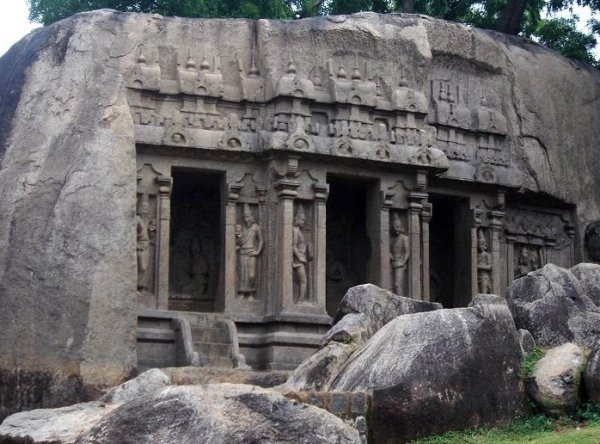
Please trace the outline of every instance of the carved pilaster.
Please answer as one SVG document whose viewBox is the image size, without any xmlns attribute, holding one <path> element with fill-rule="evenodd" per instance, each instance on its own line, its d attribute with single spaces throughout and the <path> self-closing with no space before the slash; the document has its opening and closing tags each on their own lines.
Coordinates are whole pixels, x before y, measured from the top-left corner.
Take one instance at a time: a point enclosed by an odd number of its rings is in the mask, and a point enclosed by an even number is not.
<svg viewBox="0 0 600 444">
<path fill-rule="evenodd" d="M 501 291 L 500 270 L 501 266 L 500 257 L 500 234 L 503 227 L 503 221 L 505 213 L 502 211 L 490 211 L 491 227 L 491 243 L 492 265 L 492 282 L 494 294 L 500 295 Z"/>
<path fill-rule="evenodd" d="M 422 282 L 423 294 L 422 299 L 425 301 L 430 301 L 430 282 L 429 278 L 430 274 L 429 253 L 429 226 L 432 215 L 432 203 L 424 203 L 421 216 L 422 244 Z"/>
<path fill-rule="evenodd" d="M 157 309 L 168 309 L 169 287 L 169 254 L 170 222 L 171 214 L 170 205 L 172 186 L 172 177 L 161 176 L 156 179 L 158 185 L 159 203 L 159 218 L 157 242 L 158 251 L 155 271 L 157 292 Z"/>
<path fill-rule="evenodd" d="M 227 313 L 235 310 L 236 285 L 236 263 L 237 259 L 236 250 L 235 230 L 236 220 L 236 204 L 239 198 L 239 193 L 243 186 L 241 183 L 233 183 L 227 185 L 226 196 L 224 239 L 224 252 L 223 273 L 224 279 L 223 288 L 224 286 L 223 309 Z"/>
<path fill-rule="evenodd" d="M 392 287 L 391 277 L 390 248 L 390 209 L 393 203 L 392 199 L 394 194 L 383 190 L 381 198 L 380 214 L 379 235 L 380 252 L 379 256 L 380 260 L 380 273 L 379 282 L 381 287 L 384 288 L 391 289 Z"/>
<path fill-rule="evenodd" d="M 294 200 L 297 195 L 297 189 L 301 184 L 297 181 L 286 178 L 283 178 L 275 182 L 274 187 L 276 191 L 278 200 L 278 207 L 277 220 L 278 224 L 277 231 L 278 256 L 277 265 L 277 290 L 276 295 L 277 301 L 276 305 L 280 312 L 286 312 L 293 311 L 295 305 L 293 296 L 294 292 L 293 277 L 293 247 L 292 243 L 293 233 Z"/>
<path fill-rule="evenodd" d="M 426 194 L 413 192 L 409 194 L 408 198 L 409 202 L 409 219 L 408 228 L 410 243 L 410 248 L 411 252 L 409 261 L 410 265 L 409 272 L 409 294 L 411 298 L 422 300 L 421 282 L 422 284 L 421 268 L 422 264 L 421 259 L 421 232 L 420 215 L 423 207 L 422 202 L 427 198 Z"/>
<path fill-rule="evenodd" d="M 514 253 L 516 237 L 512 236 L 507 236 L 506 239 L 507 251 L 506 258 L 506 276 L 507 280 L 506 285 L 508 285 L 515 279 L 514 270 Z"/>
<path fill-rule="evenodd" d="M 478 260 L 478 249 L 477 251 L 478 233 L 479 228 L 482 222 L 483 211 L 476 209 L 473 212 L 473 218 L 471 230 L 471 297 L 475 296 L 478 292 L 478 272 L 477 268 Z"/>
<path fill-rule="evenodd" d="M 315 273 L 315 277 L 312 281 L 314 298 L 316 305 L 326 311 L 326 203 L 329 189 L 327 184 L 313 184 L 315 207 L 314 222 L 313 220 L 314 227 L 313 231 L 314 235 L 314 259 L 315 263 L 314 267 Z"/>
</svg>

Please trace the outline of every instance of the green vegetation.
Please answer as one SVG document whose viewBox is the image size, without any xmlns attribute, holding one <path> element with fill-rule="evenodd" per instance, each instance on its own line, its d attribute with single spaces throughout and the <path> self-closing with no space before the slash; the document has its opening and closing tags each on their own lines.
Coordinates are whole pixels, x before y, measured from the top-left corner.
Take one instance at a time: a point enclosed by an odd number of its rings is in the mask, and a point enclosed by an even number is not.
<svg viewBox="0 0 600 444">
<path fill-rule="evenodd" d="M 456 432 L 452 432 L 415 441 L 412 444 L 516 444 L 520 443 L 537 444 L 600 444 L 600 407 L 589 404 L 580 409 L 576 416 L 556 419 L 539 414 L 519 420 L 504 428 L 482 428 Z"/>
<path fill-rule="evenodd" d="M 561 18 L 556 15 L 560 11 L 571 11 L 574 5 L 590 7 L 593 12 L 600 12 L 600 0 L 85 0 L 28 0 L 31 20 L 46 25 L 80 12 L 103 8 L 109 8 L 127 12 L 149 12 L 170 16 L 193 17 L 230 17 L 290 19 L 327 14 L 347 14 L 362 11 L 372 11 L 382 13 L 404 12 L 421 13 L 448 20 L 460 22 L 482 28 L 493 29 L 510 34 L 518 35 L 535 40 L 569 57 L 585 61 L 599 67 L 600 61 L 595 59 L 592 51 L 600 34 L 600 22 L 592 18 L 588 24 L 588 31 L 583 32 L 576 27 L 578 18 L 571 13 L 571 18 Z"/>
<path fill-rule="evenodd" d="M 545 352 L 542 348 L 536 346 L 532 353 L 524 357 L 521 366 L 521 378 L 525 379 L 531 376 L 536 363 L 544 356 Z"/>
</svg>

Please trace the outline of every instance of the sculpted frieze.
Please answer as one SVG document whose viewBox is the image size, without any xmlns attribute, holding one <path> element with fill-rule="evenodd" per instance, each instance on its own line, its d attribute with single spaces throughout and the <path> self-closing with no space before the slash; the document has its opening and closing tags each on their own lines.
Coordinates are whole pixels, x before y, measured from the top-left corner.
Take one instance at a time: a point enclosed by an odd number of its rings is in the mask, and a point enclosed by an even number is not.
<svg viewBox="0 0 600 444">
<path fill-rule="evenodd" d="M 426 97 L 422 92 L 408 87 L 408 83 L 404 76 L 402 76 L 397 89 L 392 94 L 391 101 L 393 110 L 410 112 L 411 113 L 428 114 L 428 106 Z"/>
<path fill-rule="evenodd" d="M 451 85 L 450 81 L 440 80 L 435 80 L 431 82 L 431 96 L 433 104 L 434 112 L 433 118 L 435 123 L 447 126 L 469 130 L 471 129 L 471 112 L 469 108 L 461 103 L 460 85 Z"/>
<path fill-rule="evenodd" d="M 334 60 L 327 60 L 327 68 L 329 75 L 329 92 L 333 102 L 354 104 L 359 105 L 375 106 L 377 102 L 377 86 L 373 81 L 368 80 L 367 71 L 367 66 L 364 67 L 364 76 L 358 66 L 354 66 L 349 76 L 342 62 L 339 63 L 337 70 L 335 69 Z"/>
<path fill-rule="evenodd" d="M 565 214 L 536 211 L 520 208 L 507 208 L 505 223 L 504 227 L 507 235 L 514 239 L 517 242 L 525 244 L 535 244 L 560 249 L 570 246 L 574 232 L 574 226 L 569 216 Z"/>
<path fill-rule="evenodd" d="M 220 58 L 214 54 L 210 63 L 207 54 L 198 59 L 189 49 L 185 58 L 161 48 L 156 54 L 161 60 L 149 63 L 141 51 L 129 76 L 129 99 L 136 126 L 136 138 L 142 143 L 227 150 L 258 151 L 275 149 L 368 159 L 375 161 L 421 165 L 445 169 L 449 165 L 443 152 L 436 149 L 435 128 L 426 124 L 427 101 L 424 93 L 411 87 L 403 74 L 396 87 L 387 93 L 376 81 L 377 75 L 369 73 L 368 64 L 351 63 L 347 60 L 328 60 L 323 68 L 313 67 L 303 75 L 293 59 L 288 62 L 285 71 L 274 84 L 270 99 L 266 97 L 265 81 L 252 55 L 247 71 L 239 58 L 235 60 L 237 85 L 224 83 Z M 247 135 L 255 132 L 259 137 Z M 237 87 L 237 95 L 231 92 Z"/>
<path fill-rule="evenodd" d="M 239 68 L 238 72 L 240 80 L 242 92 L 242 96 L 244 100 L 255 102 L 262 102 L 265 98 L 265 94 L 264 79 L 261 77 L 260 72 L 256 65 L 254 57 L 252 56 L 251 65 L 247 73 L 245 71 L 241 59 L 238 59 Z"/>
<path fill-rule="evenodd" d="M 312 82 L 305 78 L 300 78 L 298 75 L 296 66 L 291 59 L 288 64 L 286 73 L 278 81 L 276 89 L 276 96 L 287 96 L 307 98 L 314 98 L 314 86 Z"/>
</svg>

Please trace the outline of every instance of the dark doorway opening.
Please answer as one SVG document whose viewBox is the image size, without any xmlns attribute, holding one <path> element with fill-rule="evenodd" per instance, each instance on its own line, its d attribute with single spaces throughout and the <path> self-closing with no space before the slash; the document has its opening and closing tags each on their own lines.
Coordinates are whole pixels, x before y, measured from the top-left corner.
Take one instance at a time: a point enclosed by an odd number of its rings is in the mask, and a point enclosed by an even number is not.
<svg viewBox="0 0 600 444">
<path fill-rule="evenodd" d="M 471 299 L 471 246 L 470 215 L 468 199 L 432 194 L 430 198 L 433 211 L 433 216 L 430 223 L 430 283 L 431 301 L 441 303 L 446 308 L 466 306 Z"/>
<path fill-rule="evenodd" d="M 340 302 L 349 287 L 367 282 L 369 264 L 371 253 L 370 241 L 367 232 L 367 202 L 369 183 L 336 176 L 328 177 L 329 193 L 327 203 L 326 248 L 326 307 L 329 315 L 334 316 Z"/>
<path fill-rule="evenodd" d="M 207 312 L 215 311 L 217 294 L 220 280 L 221 244 L 221 190 L 222 174 L 194 170 L 174 169 L 172 173 L 173 177 L 173 189 L 171 197 L 170 264 L 170 290 L 169 309 L 190 311 Z"/>
</svg>

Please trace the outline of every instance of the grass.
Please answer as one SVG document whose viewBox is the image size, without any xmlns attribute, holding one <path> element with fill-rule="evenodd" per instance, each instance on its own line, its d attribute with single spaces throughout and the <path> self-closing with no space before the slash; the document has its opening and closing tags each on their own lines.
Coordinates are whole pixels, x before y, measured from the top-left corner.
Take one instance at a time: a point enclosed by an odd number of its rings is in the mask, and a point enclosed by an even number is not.
<svg viewBox="0 0 600 444">
<path fill-rule="evenodd" d="M 524 379 L 528 378 L 532 375 L 535 365 L 545 354 L 545 350 L 537 346 L 536 346 L 532 352 L 528 356 L 524 357 L 521 365 L 521 377 Z"/>
<path fill-rule="evenodd" d="M 456 432 L 452 432 L 415 441 L 412 444 L 551 444 L 600 444 L 600 406 L 586 405 L 574 417 L 552 418 L 539 414 L 515 422 L 505 428 L 482 428 Z"/>
</svg>

